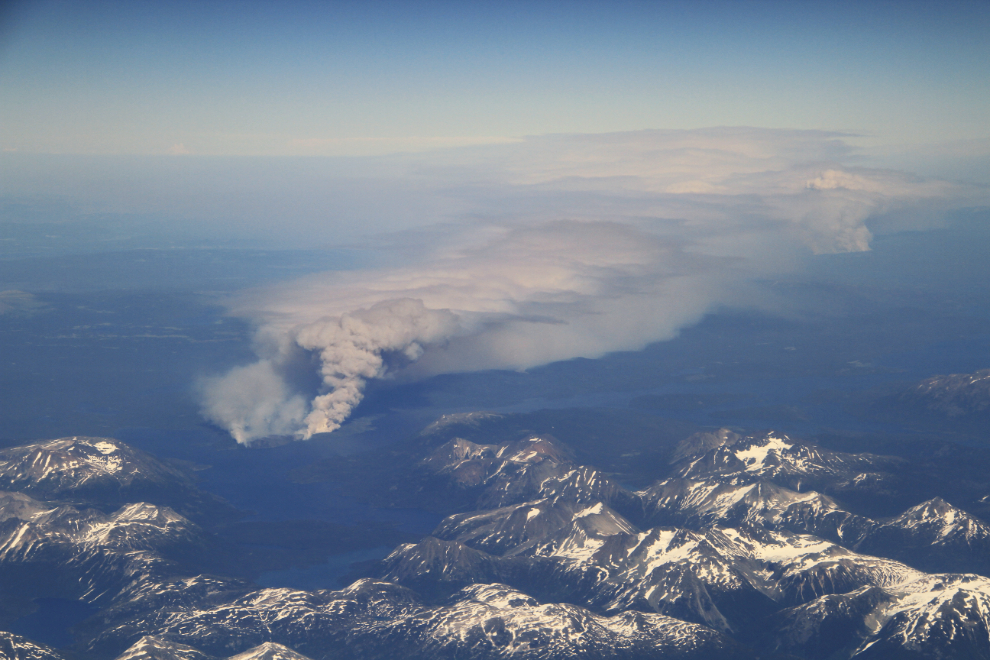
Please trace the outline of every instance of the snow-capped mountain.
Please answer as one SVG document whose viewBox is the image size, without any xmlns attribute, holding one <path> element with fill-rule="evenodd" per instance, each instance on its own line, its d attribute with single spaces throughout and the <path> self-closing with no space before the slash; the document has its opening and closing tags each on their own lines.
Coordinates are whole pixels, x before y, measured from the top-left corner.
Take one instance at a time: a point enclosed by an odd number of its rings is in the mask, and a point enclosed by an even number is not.
<svg viewBox="0 0 990 660">
<path fill-rule="evenodd" d="M 636 500 L 634 496 L 592 468 L 574 465 L 569 451 L 553 438 L 534 436 L 520 441 L 496 445 L 480 445 L 461 438 L 455 438 L 436 449 L 421 463 L 427 470 L 437 475 L 443 475 L 464 491 L 474 490 L 475 506 L 479 508 L 496 508 L 543 498 L 552 499 L 566 499 L 578 504 L 600 501 L 621 506 L 630 506 Z"/>
<path fill-rule="evenodd" d="M 987 642 L 990 637 L 990 580 L 979 576 L 943 574 L 939 575 L 927 575 L 887 590 L 894 598 L 875 613 L 878 629 L 858 648 L 852 657 L 861 658 L 887 658 L 902 650 L 926 656 L 965 658 L 990 658 Z"/>
<path fill-rule="evenodd" d="M 186 480 L 185 475 L 148 455 L 110 438 L 68 437 L 0 450 L 0 485 L 9 490 L 17 490 L 47 499 L 64 499 L 88 490 L 103 493 L 112 489 L 127 488 L 137 482 L 157 483 Z"/>
<path fill-rule="evenodd" d="M 735 528 L 714 526 L 700 531 L 663 526 L 641 531 L 602 503 L 584 508 L 543 500 L 523 505 L 449 517 L 432 533 L 437 537 L 400 547 L 385 560 L 380 576 L 432 594 L 448 592 L 455 586 L 496 578 L 522 588 L 612 613 L 630 609 L 663 613 L 726 631 L 738 630 L 757 614 L 767 614 L 782 605 L 814 599 L 825 593 L 839 593 L 867 585 L 888 585 L 920 574 L 899 562 L 859 554 L 815 536 L 772 531 L 751 525 Z"/>
<path fill-rule="evenodd" d="M 126 552 L 155 550 L 165 545 L 193 539 L 201 533 L 195 525 L 167 507 L 158 507 L 145 503 L 128 504 L 109 516 L 93 509 L 79 509 L 66 505 L 59 506 L 37 512 L 24 518 L 8 517 L 1 529 L 5 532 L 0 543 L 0 562 L 27 561 L 46 552 L 46 546 L 65 546 L 81 552 Z"/>
<path fill-rule="evenodd" d="M 867 418 L 908 428 L 919 427 L 938 434 L 949 433 L 962 433 L 980 438 L 984 437 L 986 425 L 990 419 L 990 369 L 982 369 L 974 372 L 936 375 L 891 392 L 887 392 L 862 403 L 859 412 Z"/>
<path fill-rule="evenodd" d="M 519 575 L 526 575 L 528 558 L 508 559 L 469 547 L 457 541 L 445 540 L 430 536 L 416 543 L 401 544 L 383 560 L 376 574 L 380 579 L 404 585 L 431 601 L 440 600 L 470 584 L 495 582 L 516 583 Z"/>
<path fill-rule="evenodd" d="M 858 550 L 897 558 L 923 570 L 974 572 L 990 575 L 990 525 L 937 497 L 909 509 L 896 518 L 874 526 L 856 546 Z"/>
<path fill-rule="evenodd" d="M 432 441 L 437 437 L 442 437 L 452 430 L 459 433 L 462 428 L 476 429 L 486 422 L 498 421 L 504 419 L 504 415 L 483 411 L 443 414 L 420 431 L 418 435 L 420 439 Z"/>
<path fill-rule="evenodd" d="M 752 655 L 730 639 L 710 629 L 661 615 L 627 612 L 609 617 L 596 615 L 583 608 L 567 604 L 542 604 L 526 594 L 501 584 L 479 584 L 466 588 L 452 598 L 451 604 L 410 613 L 393 621 L 376 623 L 368 631 L 396 650 L 400 656 L 414 658 L 535 658 L 545 659 L 565 657 L 594 658 L 634 658 L 651 656 L 669 658 L 743 658 Z"/>
<path fill-rule="evenodd" d="M 604 571 L 605 576 L 589 595 L 593 602 L 612 612 L 636 606 L 662 612 L 677 611 L 682 617 L 703 622 L 721 629 L 736 630 L 757 611 L 769 612 L 782 604 L 807 601 L 826 593 L 843 592 L 868 584 L 885 585 L 904 580 L 918 573 L 899 562 L 857 554 L 816 537 L 748 528 L 712 528 L 702 532 L 673 528 L 655 528 L 632 536 L 617 535 L 609 540 L 598 553 L 572 568 L 581 571 Z M 712 604 L 715 609 L 697 606 L 699 598 Z"/>
<path fill-rule="evenodd" d="M 52 505 L 39 501 L 23 493 L 0 491 L 0 523 L 9 519 L 30 520 L 41 514 L 45 513 L 54 508 Z"/>
<path fill-rule="evenodd" d="M 267 642 L 258 646 L 236 655 L 229 660 L 308 660 L 310 659 L 281 644 L 271 642 Z"/>
<path fill-rule="evenodd" d="M 829 595 L 783 611 L 776 615 L 767 635 L 773 639 L 772 648 L 812 659 L 837 657 L 863 659 L 910 658 L 990 658 L 987 640 L 990 636 L 990 580 L 976 575 L 956 574 L 919 574 L 916 578 L 885 587 L 866 587 L 843 594 Z"/>
<path fill-rule="evenodd" d="M 375 660 L 395 657 L 476 659 L 637 658 L 756 658 L 779 654 L 811 660 L 902 657 L 935 658 L 990 657 L 990 579 L 944 570 L 982 571 L 990 554 L 990 526 L 936 497 L 891 519 L 872 519 L 844 507 L 844 495 L 894 488 L 901 458 L 834 452 L 780 434 L 744 435 L 724 429 L 689 437 L 674 449 L 671 469 L 650 487 L 634 493 L 592 466 L 578 465 L 566 444 L 554 437 L 527 432 L 505 442 L 473 442 L 453 432 L 496 422 L 501 418 L 468 416 L 445 421 L 410 442 L 408 478 L 389 485 L 397 490 L 439 486 L 438 494 L 456 501 L 430 536 L 398 546 L 366 577 L 341 590 L 260 589 L 245 580 L 203 573 L 195 558 L 212 557 L 212 567 L 224 569 L 222 549 L 211 533 L 160 502 L 118 502 L 122 494 L 148 491 L 197 498 L 197 490 L 183 473 L 112 440 L 72 437 L 3 451 L 0 476 L 21 491 L 0 492 L 0 587 L 12 593 L 12 612 L 30 610 L 29 599 L 51 596 L 82 599 L 100 606 L 100 611 L 76 627 L 72 655 L 99 660 Z"/>
<path fill-rule="evenodd" d="M 768 481 L 742 483 L 676 478 L 672 478 L 657 483 L 645 490 L 638 493 L 643 505 L 645 525 L 672 525 L 700 528 L 715 524 L 732 526 L 742 524 L 753 525 L 770 529 L 810 533 L 847 545 L 854 545 L 877 524 L 865 517 L 842 510 L 834 499 L 814 491 L 797 492 Z"/>
<path fill-rule="evenodd" d="M 224 657 L 245 651 L 265 642 L 276 641 L 312 658 L 323 658 L 346 652 L 352 636 L 361 632 L 361 627 L 377 620 L 391 620 L 423 606 L 412 591 L 394 584 L 370 580 L 362 580 L 341 591 L 304 591 L 288 589 L 265 589 L 247 592 L 218 602 L 182 602 L 153 609 L 136 609 L 130 619 L 111 624 L 98 633 L 86 647 L 89 652 L 115 656 L 147 634 L 171 641 L 189 644 L 206 653 Z"/>
<path fill-rule="evenodd" d="M 971 373 L 934 376 L 922 381 L 898 397 L 898 403 L 922 408 L 927 411 L 949 418 L 973 415 L 984 415 L 990 412 L 990 369 L 984 369 Z"/>
<path fill-rule="evenodd" d="M 119 656 L 115 660 L 215 660 L 214 658 L 190 646 L 180 643 L 167 641 L 155 636 L 148 635 L 143 637 Z"/>
<path fill-rule="evenodd" d="M 751 657 L 746 651 L 730 639 L 709 628 L 659 615 L 629 612 L 609 617 L 598 616 L 583 608 L 564 604 L 542 604 L 526 594 L 501 584 L 475 584 L 454 595 L 448 604 L 429 607 L 418 602 L 410 591 L 388 583 L 362 580 L 339 592 L 301 592 L 282 589 L 253 592 L 229 604 L 209 609 L 175 612 L 154 633 L 158 639 L 170 642 L 195 638 L 198 648 L 216 655 L 274 640 L 315 658 L 554 658 L 558 657 L 635 658 L 659 653 L 668 658 Z"/>
<path fill-rule="evenodd" d="M 57 596 L 79 598 L 92 602 L 114 597 L 129 584 L 173 571 L 174 567 L 167 556 L 208 549 L 209 545 L 202 531 L 194 524 L 170 509 L 143 503 L 129 504 L 108 515 L 97 510 L 42 503 L 22 494 L 2 494 L 0 501 L 0 573 L 8 583 L 34 582 L 37 588 Z"/>
<path fill-rule="evenodd" d="M 190 646 L 176 642 L 169 641 L 159 637 L 149 635 L 143 637 L 115 660 L 219 660 L 214 656 L 208 655 Z M 229 658 L 227 660 L 311 660 L 306 657 L 281 644 L 266 642 Z"/>
<path fill-rule="evenodd" d="M 534 548 L 552 544 L 574 547 L 576 535 L 586 539 L 590 537 L 602 538 L 615 533 L 635 531 L 635 527 L 616 512 L 599 502 L 590 506 L 582 506 L 565 500 L 557 501 L 544 499 L 531 502 L 492 510 L 453 515 L 444 520 L 432 534 L 438 538 L 458 541 L 466 545 L 495 554 L 513 554 L 532 553 Z"/>
<path fill-rule="evenodd" d="M 856 650 L 876 629 L 879 608 L 892 600 L 892 596 L 880 587 L 867 586 L 845 593 L 829 594 L 803 604 L 782 610 L 769 617 L 761 634 L 764 639 L 763 645 L 770 650 L 812 660 L 823 660 L 827 658 L 849 658 Z"/>
<path fill-rule="evenodd" d="M 702 480 L 716 480 L 736 484 L 752 483 L 758 480 L 770 481 L 797 491 L 837 486 L 841 488 L 866 487 L 887 481 L 889 470 L 896 469 L 902 459 L 866 454 L 850 454 L 830 451 L 811 444 L 794 440 L 783 434 L 771 432 L 761 435 L 744 437 L 733 434 L 722 434 L 714 440 L 724 439 L 723 443 L 713 447 L 713 439 L 704 435 L 699 441 L 699 452 L 690 453 L 682 449 L 682 457 L 675 466 L 675 475 L 682 478 Z"/>
<path fill-rule="evenodd" d="M 21 492 L 40 500 L 58 500 L 114 508 L 121 504 L 142 501 L 168 506 L 193 516 L 229 514 L 229 507 L 216 497 L 200 491 L 184 472 L 120 441 L 110 438 L 74 436 L 13 447 L 0 450 L 0 490 Z"/>
<path fill-rule="evenodd" d="M 0 658 L 7 660 L 63 660 L 62 656 L 55 650 L 41 644 L 36 643 L 21 636 L 6 632 L 0 631 Z"/>
<path fill-rule="evenodd" d="M 721 428 L 714 431 L 694 433 L 680 442 L 673 451 L 670 458 L 671 464 L 676 464 L 686 459 L 692 459 L 703 455 L 709 451 L 725 446 L 734 445 L 745 437 L 727 428 Z"/>
<path fill-rule="evenodd" d="M 813 534 L 867 554 L 894 558 L 924 570 L 990 573 L 990 525 L 938 498 L 913 507 L 894 519 L 880 522 L 842 510 L 834 499 L 813 491 L 799 493 L 769 482 L 737 483 L 672 478 L 655 484 L 638 494 L 643 502 L 645 525 L 675 525 L 698 529 L 712 525 L 752 525 L 769 529 Z"/>
<path fill-rule="evenodd" d="M 118 592 L 112 603 L 80 626 L 83 638 L 90 640 L 89 645 L 99 647 L 99 656 L 114 658 L 147 632 L 155 630 L 176 611 L 187 611 L 198 608 L 205 609 L 231 602 L 252 591 L 253 586 L 242 580 L 203 575 L 191 577 L 156 576 L 152 575 L 131 582 Z M 183 641 L 193 642 L 191 638 Z"/>
</svg>

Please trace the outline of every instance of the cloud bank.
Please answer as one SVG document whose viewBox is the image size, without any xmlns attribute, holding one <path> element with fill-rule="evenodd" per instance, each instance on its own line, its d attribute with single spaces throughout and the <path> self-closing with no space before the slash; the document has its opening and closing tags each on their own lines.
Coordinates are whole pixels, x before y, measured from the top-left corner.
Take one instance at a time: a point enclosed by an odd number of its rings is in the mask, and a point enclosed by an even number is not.
<svg viewBox="0 0 990 660">
<path fill-rule="evenodd" d="M 838 135 L 818 132 L 715 129 L 703 131 L 654 131 L 608 135 L 539 137 L 516 143 L 399 159 L 408 179 L 462 209 L 457 217 L 423 218 L 422 227 L 382 238 L 380 244 L 392 261 L 374 268 L 317 275 L 266 289 L 246 292 L 231 302 L 231 312 L 257 323 L 256 362 L 203 382 L 203 416 L 225 428 L 242 444 L 273 435 L 304 438 L 338 429 L 360 401 L 369 379 L 415 379 L 435 374 L 495 368 L 523 369 L 558 360 L 634 349 L 671 337 L 717 305 L 745 305 L 755 300 L 753 282 L 790 273 L 812 254 L 869 250 L 871 235 L 866 220 L 922 205 L 934 219 L 941 208 L 974 202 L 983 192 L 897 172 L 856 168 L 843 164 L 855 156 Z"/>
</svg>

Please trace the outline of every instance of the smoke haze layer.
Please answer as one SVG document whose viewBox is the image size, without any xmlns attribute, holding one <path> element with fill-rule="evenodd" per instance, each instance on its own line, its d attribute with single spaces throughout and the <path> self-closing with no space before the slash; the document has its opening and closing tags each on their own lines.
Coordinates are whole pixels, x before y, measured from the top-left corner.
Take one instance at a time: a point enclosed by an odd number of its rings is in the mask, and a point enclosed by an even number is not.
<svg viewBox="0 0 990 660">
<path fill-rule="evenodd" d="M 868 251 L 871 235 L 866 221 L 883 215 L 886 227 L 896 228 L 898 217 L 910 218 L 911 227 L 936 224 L 946 208 L 981 200 L 982 191 L 896 172 L 847 167 L 852 154 L 838 135 L 814 132 L 717 129 L 708 130 L 533 138 L 519 144 L 458 150 L 400 162 L 417 185 L 457 202 L 459 217 L 423 218 L 422 227 L 380 239 L 393 263 L 362 270 L 321 274 L 266 289 L 245 292 L 230 303 L 232 313 L 255 321 L 257 362 L 202 382 L 204 415 L 243 443 L 276 434 L 304 439 L 339 428 L 360 401 L 369 379 L 415 379 L 435 374 L 495 368 L 524 369 L 562 359 L 598 356 L 670 338 L 717 305 L 755 305 L 759 295 L 753 283 L 792 272 L 814 253 Z"/>
</svg>

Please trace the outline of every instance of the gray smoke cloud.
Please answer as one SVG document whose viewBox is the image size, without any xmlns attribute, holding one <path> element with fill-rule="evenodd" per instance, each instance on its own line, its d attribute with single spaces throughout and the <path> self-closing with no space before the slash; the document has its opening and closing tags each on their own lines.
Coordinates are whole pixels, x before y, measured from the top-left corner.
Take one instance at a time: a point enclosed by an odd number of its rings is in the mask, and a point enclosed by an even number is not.
<svg viewBox="0 0 990 660">
<path fill-rule="evenodd" d="M 533 138 L 518 144 L 466 149 L 394 162 L 424 189 L 446 197 L 459 215 L 382 239 L 381 245 L 393 254 L 396 265 L 322 274 L 243 294 L 231 302 L 232 313 L 255 321 L 257 362 L 203 382 L 203 414 L 243 443 L 274 434 L 302 439 L 338 429 L 361 400 L 367 381 L 496 368 L 523 369 L 558 360 L 639 348 L 669 338 L 719 304 L 751 304 L 757 297 L 749 284 L 765 277 L 786 275 L 812 254 L 869 250 L 871 235 L 866 220 L 922 205 L 937 219 L 939 209 L 980 199 L 981 191 L 892 171 L 848 167 L 841 162 L 854 155 L 838 135 L 815 132 L 723 129 Z M 315 370 L 321 384 L 315 396 L 295 384 L 298 370 Z"/>
</svg>

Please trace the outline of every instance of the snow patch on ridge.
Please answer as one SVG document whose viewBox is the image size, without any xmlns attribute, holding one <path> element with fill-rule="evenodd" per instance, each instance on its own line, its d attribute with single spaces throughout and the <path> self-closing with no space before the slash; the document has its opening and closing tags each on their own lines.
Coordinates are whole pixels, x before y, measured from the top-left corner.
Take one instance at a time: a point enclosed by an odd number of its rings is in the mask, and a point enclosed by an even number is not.
<svg viewBox="0 0 990 660">
<path fill-rule="evenodd" d="M 745 470 L 755 472 L 763 469 L 766 460 L 771 451 L 782 452 L 791 449 L 792 444 L 787 444 L 783 439 L 771 436 L 766 439 L 766 444 L 754 445 L 748 448 L 734 452 L 735 456 L 747 466 Z"/>
<path fill-rule="evenodd" d="M 109 442 L 103 441 L 92 443 L 91 447 L 92 446 L 103 454 L 109 454 L 113 453 L 117 451 L 117 446 Z"/>
</svg>

